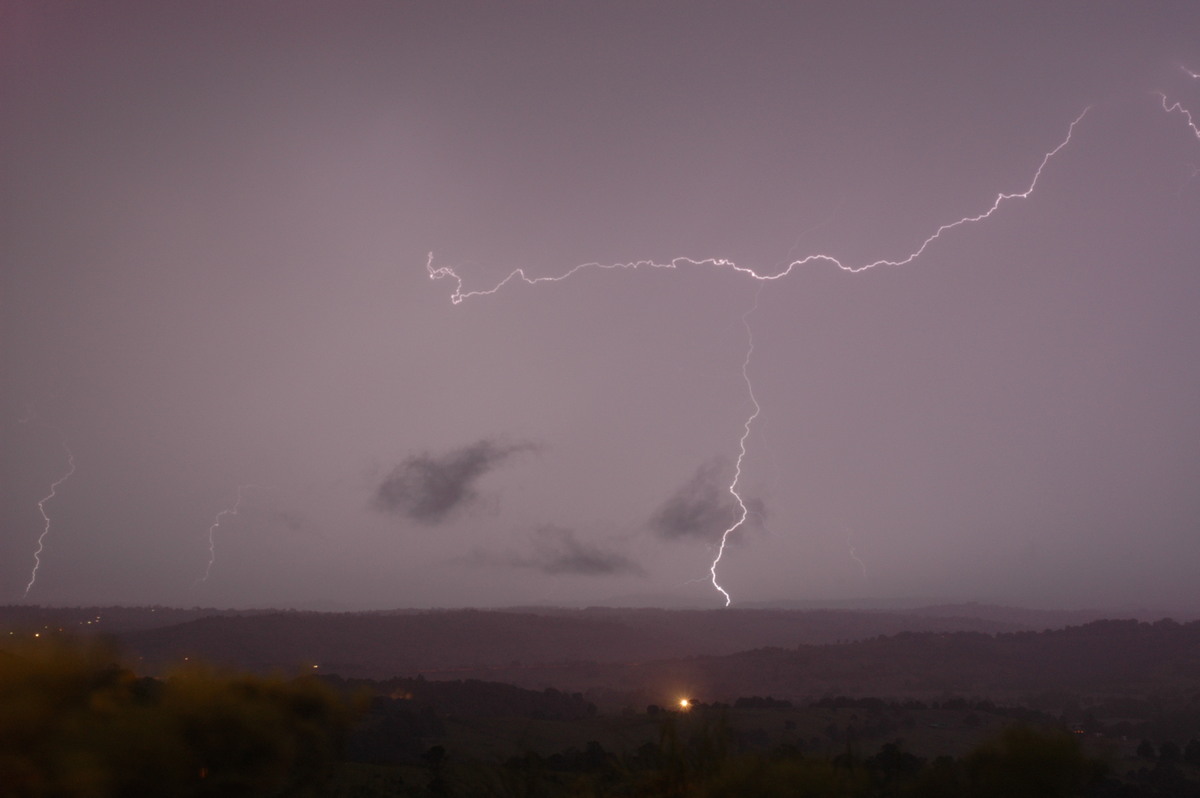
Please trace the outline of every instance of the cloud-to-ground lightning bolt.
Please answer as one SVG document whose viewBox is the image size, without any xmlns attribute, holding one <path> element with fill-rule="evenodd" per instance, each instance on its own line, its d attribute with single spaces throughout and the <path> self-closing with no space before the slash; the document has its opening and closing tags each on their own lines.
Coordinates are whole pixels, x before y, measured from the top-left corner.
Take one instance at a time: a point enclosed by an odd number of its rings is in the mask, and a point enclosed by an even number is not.
<svg viewBox="0 0 1200 798">
<path fill-rule="evenodd" d="M 215 561 L 215 534 L 225 517 L 238 515 L 243 496 L 244 490 L 255 486 L 249 485 L 240 485 L 237 490 L 236 497 L 234 504 L 218 512 L 208 530 L 208 538 L 210 557 L 203 576 L 197 579 L 194 586 L 207 582 Z"/>
<path fill-rule="evenodd" d="M 883 259 L 861 264 L 847 264 L 830 254 L 816 253 L 790 262 L 781 270 L 772 274 L 761 274 L 754 269 L 725 258 L 694 259 L 686 257 L 678 257 L 666 262 L 647 260 L 610 264 L 592 262 L 576 265 L 560 275 L 529 277 L 523 267 L 516 268 L 490 289 L 465 291 L 463 278 L 450 266 L 434 267 L 434 253 L 429 253 L 426 266 L 429 277 L 434 280 L 451 279 L 455 286 L 450 298 L 455 306 L 472 297 L 492 295 L 514 280 L 531 285 L 565 280 L 585 268 L 635 270 L 642 268 L 676 269 L 682 266 L 712 266 L 731 270 L 760 282 L 771 282 L 787 276 L 795 269 L 817 262 L 825 262 L 849 273 L 859 273 L 883 266 L 904 266 L 920 258 L 928 248 L 944 234 L 962 226 L 985 221 L 1011 200 L 1026 199 L 1033 194 L 1046 167 L 1055 156 L 1070 144 L 1076 128 L 1090 110 L 1090 105 L 1072 120 L 1063 139 L 1053 148 L 1044 154 L 1026 188 L 1017 192 L 1000 192 L 986 210 L 939 226 L 907 255 L 894 259 Z M 718 583 L 716 569 L 722 558 L 729 535 L 744 523 L 749 512 L 737 489 L 752 424 L 761 412 L 748 373 L 748 365 L 753 349 L 753 335 L 746 315 L 742 318 L 749 340 L 748 350 L 741 370 L 755 408 L 744 424 L 735 476 L 729 488 L 741 510 L 739 520 L 723 533 L 717 555 L 710 567 L 711 584 L 724 596 L 726 607 L 731 603 L 730 594 Z"/>
<path fill-rule="evenodd" d="M 735 475 L 728 489 L 740 508 L 740 514 L 737 520 L 723 532 L 716 555 L 709 568 L 712 586 L 725 597 L 725 607 L 731 604 L 731 596 L 717 581 L 717 567 L 723 556 L 729 536 L 744 524 L 749 514 L 748 509 L 737 489 L 742 473 L 742 466 L 747 454 L 747 443 L 753 423 L 760 414 L 761 407 L 756 398 L 748 370 L 750 361 L 754 351 L 753 332 L 748 320 L 750 315 L 758 308 L 758 298 L 756 294 L 755 304 L 741 319 L 747 335 L 747 351 L 742 363 L 742 374 L 753 409 L 751 413 L 744 422 L 743 432 L 739 440 L 739 454 L 735 463 Z"/>
<path fill-rule="evenodd" d="M 44 522 L 43 529 L 37 540 L 37 544 L 34 554 L 34 564 L 31 571 L 30 578 L 25 588 L 23 596 L 27 598 L 36 581 L 41 562 L 40 557 L 44 549 L 44 544 L 51 528 L 51 520 L 46 510 L 46 503 L 56 497 L 57 489 L 71 477 L 76 469 L 75 458 L 64 437 L 60 432 L 59 436 L 62 447 L 67 456 L 68 468 L 60 477 L 51 484 L 49 493 L 38 502 L 37 506 Z"/>
<path fill-rule="evenodd" d="M 856 562 L 860 568 L 864 579 L 868 578 L 868 573 L 866 565 L 857 552 L 853 537 L 852 531 L 848 525 L 843 522 L 842 528 L 849 555 Z"/>
<path fill-rule="evenodd" d="M 849 541 L 848 544 L 849 553 L 851 557 L 860 567 L 864 578 L 868 578 L 867 568 L 865 564 L 859 556 L 854 545 L 853 541 Z"/>
</svg>

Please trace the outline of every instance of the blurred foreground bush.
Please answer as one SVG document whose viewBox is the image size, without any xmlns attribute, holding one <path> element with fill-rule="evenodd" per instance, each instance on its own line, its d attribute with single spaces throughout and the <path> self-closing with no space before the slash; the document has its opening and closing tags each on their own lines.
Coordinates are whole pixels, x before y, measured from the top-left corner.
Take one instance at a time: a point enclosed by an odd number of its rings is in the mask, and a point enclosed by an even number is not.
<svg viewBox="0 0 1200 798">
<path fill-rule="evenodd" d="M 163 681 L 139 677 L 120 665 L 114 649 L 103 644 L 44 640 L 0 651 L 0 794 L 6 797 L 215 796 L 301 796 L 317 794 L 338 756 L 352 717 L 348 705 L 316 678 L 294 679 L 223 674 L 199 667 L 174 673 Z"/>
</svg>

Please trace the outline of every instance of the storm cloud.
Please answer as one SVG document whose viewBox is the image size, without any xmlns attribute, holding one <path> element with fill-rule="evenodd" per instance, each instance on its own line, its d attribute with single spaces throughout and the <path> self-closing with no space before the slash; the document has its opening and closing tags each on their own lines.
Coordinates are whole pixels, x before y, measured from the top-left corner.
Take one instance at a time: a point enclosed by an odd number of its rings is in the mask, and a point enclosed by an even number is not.
<svg viewBox="0 0 1200 798">
<path fill-rule="evenodd" d="M 566 574 L 593 576 L 624 574 L 645 575 L 645 570 L 641 566 L 626 556 L 577 539 L 573 530 L 554 526 L 543 526 L 534 533 L 532 555 L 512 558 L 511 563 L 516 566 L 532 568 L 547 574 L 555 575 Z"/>
<path fill-rule="evenodd" d="M 478 497 L 474 487 L 480 478 L 516 453 L 533 448 L 531 444 L 501 444 L 486 439 L 436 457 L 428 452 L 410 457 L 395 467 L 376 489 L 372 504 L 378 510 L 407 517 L 422 524 L 434 525 L 443 521 L 457 509 L 469 505 Z"/>
<path fill-rule="evenodd" d="M 724 530 L 737 520 L 740 511 L 734 498 L 729 491 L 729 480 L 733 474 L 725 457 L 716 457 L 698 467 L 693 474 L 656 512 L 650 520 L 650 527 L 661 537 L 669 540 L 690 539 L 695 538 L 709 541 L 719 538 Z M 759 502 L 752 506 L 748 501 L 747 506 L 759 512 Z"/>
</svg>

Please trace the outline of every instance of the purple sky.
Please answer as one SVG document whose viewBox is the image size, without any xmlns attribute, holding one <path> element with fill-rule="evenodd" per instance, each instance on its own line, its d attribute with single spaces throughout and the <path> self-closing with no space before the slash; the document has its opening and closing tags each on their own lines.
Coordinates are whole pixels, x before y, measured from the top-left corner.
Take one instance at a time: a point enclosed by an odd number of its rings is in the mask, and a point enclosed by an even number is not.
<svg viewBox="0 0 1200 798">
<path fill-rule="evenodd" d="M 718 575 L 735 602 L 926 597 L 1068 607 L 1198 607 L 1195 572 L 1200 560 L 1200 138 L 1182 109 L 1199 110 L 1200 4 L 1180 3 L 158 3 L 7 2 L 0 9 L 0 601 L 23 600 L 43 523 L 38 504 L 75 456 L 76 469 L 43 506 L 52 520 L 27 602 L 356 608 L 624 601 L 720 607 L 707 573 L 723 529 L 737 517 L 727 490 L 752 402 L 741 372 L 751 327 L 755 347 L 747 371 L 761 409 L 748 438 L 740 489 L 754 513 L 731 538 Z M 1027 199 L 1007 200 L 988 219 L 948 230 L 911 263 L 850 273 L 817 259 L 770 283 L 719 265 L 579 271 L 560 283 L 519 284 L 453 305 L 454 279 L 430 280 L 425 261 L 455 270 L 466 291 L 490 289 L 518 266 L 531 278 L 562 275 L 578 264 L 727 258 L 767 276 L 818 252 L 850 265 L 905 258 L 942 225 L 986 212 L 1000 193 L 1025 192 L 1043 158 L 1091 106 Z"/>
</svg>

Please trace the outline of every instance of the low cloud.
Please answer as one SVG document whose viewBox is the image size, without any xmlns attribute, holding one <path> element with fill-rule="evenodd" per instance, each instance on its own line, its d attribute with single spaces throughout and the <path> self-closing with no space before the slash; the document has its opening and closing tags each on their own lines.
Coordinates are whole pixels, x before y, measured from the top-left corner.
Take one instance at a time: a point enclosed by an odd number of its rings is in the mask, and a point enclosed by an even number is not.
<svg viewBox="0 0 1200 798">
<path fill-rule="evenodd" d="M 425 452 L 408 458 L 397 466 L 377 487 L 372 503 L 377 510 L 404 516 L 425 525 L 435 525 L 442 522 L 456 510 L 473 502 L 478 497 L 474 486 L 479 479 L 516 453 L 532 448 L 531 444 L 504 445 L 485 439 L 466 447 L 438 456 Z"/>
<path fill-rule="evenodd" d="M 719 539 L 724 531 L 738 520 L 741 510 L 728 488 L 734 474 L 726 458 L 716 457 L 700 466 L 693 474 L 650 518 L 650 527 L 661 537 L 668 540 L 699 539 L 711 542 Z M 761 500 L 746 498 L 745 503 L 750 514 L 761 522 L 765 515 L 765 508 Z"/>
<path fill-rule="evenodd" d="M 510 562 L 515 566 L 532 568 L 551 575 L 567 574 L 593 576 L 624 574 L 644 575 L 645 571 L 639 564 L 622 554 L 577 539 L 573 530 L 552 526 L 544 526 L 535 531 L 533 538 L 531 556 L 514 556 Z"/>
</svg>

